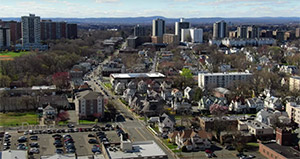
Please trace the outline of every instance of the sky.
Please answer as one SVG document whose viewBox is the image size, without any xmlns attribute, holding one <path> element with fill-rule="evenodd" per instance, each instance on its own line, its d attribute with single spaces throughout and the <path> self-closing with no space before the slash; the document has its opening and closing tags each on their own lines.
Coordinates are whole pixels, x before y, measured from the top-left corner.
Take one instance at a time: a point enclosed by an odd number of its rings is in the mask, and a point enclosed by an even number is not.
<svg viewBox="0 0 300 159">
<path fill-rule="evenodd" d="M 68 18 L 111 17 L 130 17 L 153 16 L 163 16 L 169 18 L 178 18 L 182 17 L 189 18 L 214 17 L 267 17 L 300 17 L 300 0 L 0 0 L 0 17 L 20 17 L 31 13 L 42 17 L 49 18 L 61 17 Z"/>
</svg>

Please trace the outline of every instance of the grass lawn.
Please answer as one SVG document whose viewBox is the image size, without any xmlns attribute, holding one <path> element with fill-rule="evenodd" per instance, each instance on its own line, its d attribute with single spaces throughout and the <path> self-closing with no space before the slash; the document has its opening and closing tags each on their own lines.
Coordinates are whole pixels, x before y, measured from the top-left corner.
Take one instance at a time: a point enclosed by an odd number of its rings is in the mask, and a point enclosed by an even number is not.
<svg viewBox="0 0 300 159">
<path fill-rule="evenodd" d="M 192 118 L 194 116 L 188 115 L 184 115 L 186 116 L 180 115 L 176 115 L 175 118 L 177 120 L 181 120 L 183 118 Z"/>
<path fill-rule="evenodd" d="M 104 83 L 105 87 L 110 90 L 112 90 L 112 84 L 110 83 Z"/>
<path fill-rule="evenodd" d="M 30 112 L 26 113 L 0 113 L 0 126 L 18 126 L 22 125 L 23 122 L 27 122 L 31 125 L 34 125 L 39 124 L 38 117 L 39 116 L 35 113 L 33 112 Z"/>
<path fill-rule="evenodd" d="M 0 56 L 6 56 L 15 57 L 19 57 L 19 56 L 31 53 L 31 52 L 26 51 L 18 52 L 8 51 L 10 52 L 0 52 Z"/>
<path fill-rule="evenodd" d="M 59 121 L 58 125 L 67 125 L 68 123 L 68 121 Z"/>
<path fill-rule="evenodd" d="M 96 122 L 95 121 L 83 120 L 79 120 L 79 123 L 82 124 L 95 124 Z"/>
<path fill-rule="evenodd" d="M 177 150 L 177 145 L 172 144 L 174 143 L 170 143 L 169 144 L 168 139 L 164 139 L 162 140 L 165 145 L 174 152 L 177 153 L 175 152 L 180 152 L 180 150 Z"/>
<path fill-rule="evenodd" d="M 259 147 L 259 144 L 257 143 L 247 143 L 247 146 L 255 147 Z"/>
</svg>

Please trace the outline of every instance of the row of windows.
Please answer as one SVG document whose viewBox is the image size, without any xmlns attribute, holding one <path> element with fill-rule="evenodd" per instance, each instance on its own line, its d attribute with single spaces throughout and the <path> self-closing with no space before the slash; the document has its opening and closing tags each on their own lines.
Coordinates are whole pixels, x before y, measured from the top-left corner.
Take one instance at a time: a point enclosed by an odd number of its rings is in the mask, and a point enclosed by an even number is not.
<svg viewBox="0 0 300 159">
<path fill-rule="evenodd" d="M 268 150 L 267 152 L 264 148 L 263 151 L 264 154 L 267 154 L 268 157 L 269 155 L 268 159 L 270 157 L 275 159 L 279 158 L 277 156 L 272 154 L 271 152 L 270 154 Z"/>
</svg>

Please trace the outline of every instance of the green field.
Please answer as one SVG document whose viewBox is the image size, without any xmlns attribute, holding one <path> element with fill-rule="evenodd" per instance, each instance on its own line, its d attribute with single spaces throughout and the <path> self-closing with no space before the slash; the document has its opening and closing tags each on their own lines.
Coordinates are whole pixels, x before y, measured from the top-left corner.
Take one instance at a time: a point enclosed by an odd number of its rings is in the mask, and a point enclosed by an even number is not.
<svg viewBox="0 0 300 159">
<path fill-rule="evenodd" d="M 34 125 L 39 124 L 38 117 L 38 115 L 37 114 L 33 112 L 28 112 L 30 113 L 0 113 L 0 126 L 18 126 L 22 125 L 23 122 L 27 122 L 31 125 Z"/>
<path fill-rule="evenodd" d="M 13 58 L 14 57 L 19 57 L 19 56 L 31 53 L 31 52 L 26 51 L 18 52 L 8 51 L 10 52 L 0 52 L 0 56 L 8 56 Z"/>
<path fill-rule="evenodd" d="M 79 123 L 82 124 L 95 124 L 96 122 L 95 121 L 83 120 L 79 120 Z"/>
</svg>

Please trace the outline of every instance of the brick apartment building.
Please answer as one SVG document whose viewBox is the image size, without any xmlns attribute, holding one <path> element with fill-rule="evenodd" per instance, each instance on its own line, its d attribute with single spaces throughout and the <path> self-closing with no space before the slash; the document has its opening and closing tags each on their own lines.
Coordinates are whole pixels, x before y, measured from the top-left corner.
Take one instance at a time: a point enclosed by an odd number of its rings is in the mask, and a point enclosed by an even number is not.
<svg viewBox="0 0 300 159">
<path fill-rule="evenodd" d="M 276 131 L 276 143 L 274 142 L 262 143 L 261 141 L 259 144 L 259 152 L 264 156 L 269 159 L 299 159 L 300 157 L 300 151 L 296 150 L 293 148 L 291 146 L 294 140 L 295 136 L 296 135 L 291 133 L 293 132 L 290 130 L 283 129 L 277 128 Z"/>
</svg>

